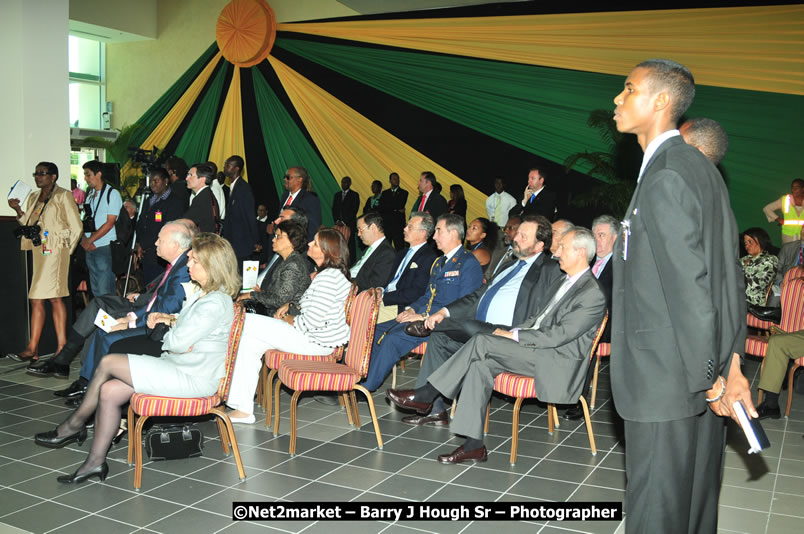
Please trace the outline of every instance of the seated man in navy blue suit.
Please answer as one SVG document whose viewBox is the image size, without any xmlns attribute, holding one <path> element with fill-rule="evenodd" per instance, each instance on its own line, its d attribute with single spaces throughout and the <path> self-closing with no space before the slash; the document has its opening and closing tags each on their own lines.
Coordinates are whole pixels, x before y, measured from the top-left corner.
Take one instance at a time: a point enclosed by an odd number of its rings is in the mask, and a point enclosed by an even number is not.
<svg viewBox="0 0 804 534">
<path fill-rule="evenodd" d="M 418 298 L 425 290 L 428 284 L 431 267 L 436 258 L 434 250 L 428 244 L 428 240 L 433 236 L 435 224 L 434 219 L 426 212 L 413 212 L 408 223 L 403 229 L 404 240 L 410 247 L 396 253 L 396 257 L 391 269 L 391 274 L 384 286 L 383 297 L 377 323 L 393 320 Z"/>
<path fill-rule="evenodd" d="M 81 393 L 97 363 L 90 363 L 106 354 L 111 343 L 120 339 L 144 334 L 147 314 L 151 312 L 176 313 L 180 311 L 185 295 L 182 284 L 190 280 L 187 268 L 187 255 L 194 233 L 192 220 L 177 220 L 163 226 L 156 243 L 158 255 L 170 264 L 164 274 L 153 280 L 144 294 L 130 294 L 127 298 L 108 296 L 93 299 L 78 318 L 69 333 L 67 343 L 55 358 L 44 361 L 42 365 L 28 367 L 28 373 L 40 376 L 55 376 L 65 378 L 69 375 L 69 363 L 82 348 L 86 339 L 94 333 L 82 371 L 82 377 L 65 390 L 55 392 L 59 396 L 71 397 Z M 94 327 L 94 321 L 99 309 L 118 319 L 118 323 L 110 334 Z M 135 318 L 129 320 L 129 313 L 133 313 Z"/>
<path fill-rule="evenodd" d="M 378 324 L 375 331 L 375 339 L 367 376 L 362 385 L 371 391 L 376 390 L 383 382 L 395 364 L 400 358 L 425 340 L 405 333 L 405 328 L 409 322 L 426 319 L 431 311 L 439 310 L 450 303 L 476 290 L 482 283 L 483 276 L 481 267 L 474 255 L 464 249 L 462 245 L 464 237 L 464 222 L 461 216 L 453 214 L 442 214 L 437 221 L 434 237 L 437 247 L 445 254 L 434 261 L 430 271 L 429 284 L 424 293 L 404 311 L 393 320 Z"/>
</svg>

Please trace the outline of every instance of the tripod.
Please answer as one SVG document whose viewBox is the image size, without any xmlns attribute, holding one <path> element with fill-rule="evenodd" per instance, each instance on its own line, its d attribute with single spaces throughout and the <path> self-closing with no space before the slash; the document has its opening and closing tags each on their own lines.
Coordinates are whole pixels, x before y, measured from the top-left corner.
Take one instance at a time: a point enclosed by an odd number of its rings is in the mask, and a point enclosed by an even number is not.
<svg viewBox="0 0 804 534">
<path fill-rule="evenodd" d="M 137 192 L 136 191 L 135 196 L 141 196 L 141 199 L 139 203 L 136 221 L 132 234 L 129 255 L 128 264 L 126 272 L 126 277 L 122 297 L 126 296 L 132 270 L 134 254 L 135 254 L 137 239 L 137 231 L 136 227 L 139 222 L 142 215 L 144 205 L 152 193 L 150 189 L 150 179 L 151 171 L 149 166 L 146 170 L 144 185 L 141 185 Z"/>
</svg>

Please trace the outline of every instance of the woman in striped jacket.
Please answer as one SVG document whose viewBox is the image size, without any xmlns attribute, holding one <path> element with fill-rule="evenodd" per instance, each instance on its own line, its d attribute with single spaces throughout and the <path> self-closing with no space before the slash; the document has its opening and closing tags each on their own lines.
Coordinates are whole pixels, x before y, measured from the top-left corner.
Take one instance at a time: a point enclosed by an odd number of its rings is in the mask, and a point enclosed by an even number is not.
<svg viewBox="0 0 804 534">
<path fill-rule="evenodd" d="M 326 356 L 337 347 L 347 343 L 350 331 L 346 322 L 344 308 L 351 286 L 348 264 L 348 247 L 342 235 L 334 229 L 320 229 L 310 243 L 307 253 L 317 266 L 311 284 L 302 296 L 298 308 L 287 303 L 278 309 L 273 318 L 249 313 L 246 318 L 233 374 L 230 392 L 227 403 L 233 410 L 229 415 L 232 422 L 254 423 L 253 401 L 258 379 L 262 355 L 269 350 L 279 350 L 284 352 Z"/>
</svg>

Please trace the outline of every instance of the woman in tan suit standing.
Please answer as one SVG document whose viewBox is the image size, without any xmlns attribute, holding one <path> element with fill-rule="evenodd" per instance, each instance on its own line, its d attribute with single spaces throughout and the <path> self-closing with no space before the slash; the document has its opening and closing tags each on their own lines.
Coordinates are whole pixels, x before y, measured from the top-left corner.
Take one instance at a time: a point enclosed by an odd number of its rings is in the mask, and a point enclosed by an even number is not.
<svg viewBox="0 0 804 534">
<path fill-rule="evenodd" d="M 11 358 L 20 362 L 38 358 L 38 346 L 45 318 L 44 300 L 49 300 L 51 304 L 53 321 L 56 330 L 58 346 L 57 353 L 66 342 L 66 308 L 62 298 L 69 295 L 68 276 L 70 257 L 81 237 L 82 225 L 77 207 L 71 192 L 54 184 L 58 178 L 58 167 L 49 162 L 40 162 L 33 174 L 39 192 L 33 192 L 28 196 L 24 212 L 20 207 L 20 199 L 8 199 L 9 206 L 16 211 L 18 221 L 23 227 L 39 225 L 38 239 L 21 236 L 21 249 L 33 251 L 33 280 L 28 295 L 32 305 L 30 341 L 22 352 L 7 354 Z"/>
</svg>

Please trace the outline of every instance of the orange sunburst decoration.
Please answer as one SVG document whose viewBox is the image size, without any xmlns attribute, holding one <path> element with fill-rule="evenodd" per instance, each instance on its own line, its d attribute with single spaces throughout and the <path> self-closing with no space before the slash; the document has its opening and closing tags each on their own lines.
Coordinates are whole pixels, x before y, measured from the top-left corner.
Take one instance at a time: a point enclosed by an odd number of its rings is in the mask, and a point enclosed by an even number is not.
<svg viewBox="0 0 804 534">
<path fill-rule="evenodd" d="M 273 11 L 264 0 L 233 0 L 221 10 L 216 26 L 216 40 L 223 55 L 229 62 L 240 67 L 249 67 L 257 64 L 267 57 L 274 43 L 276 31 L 276 23 Z"/>
</svg>

